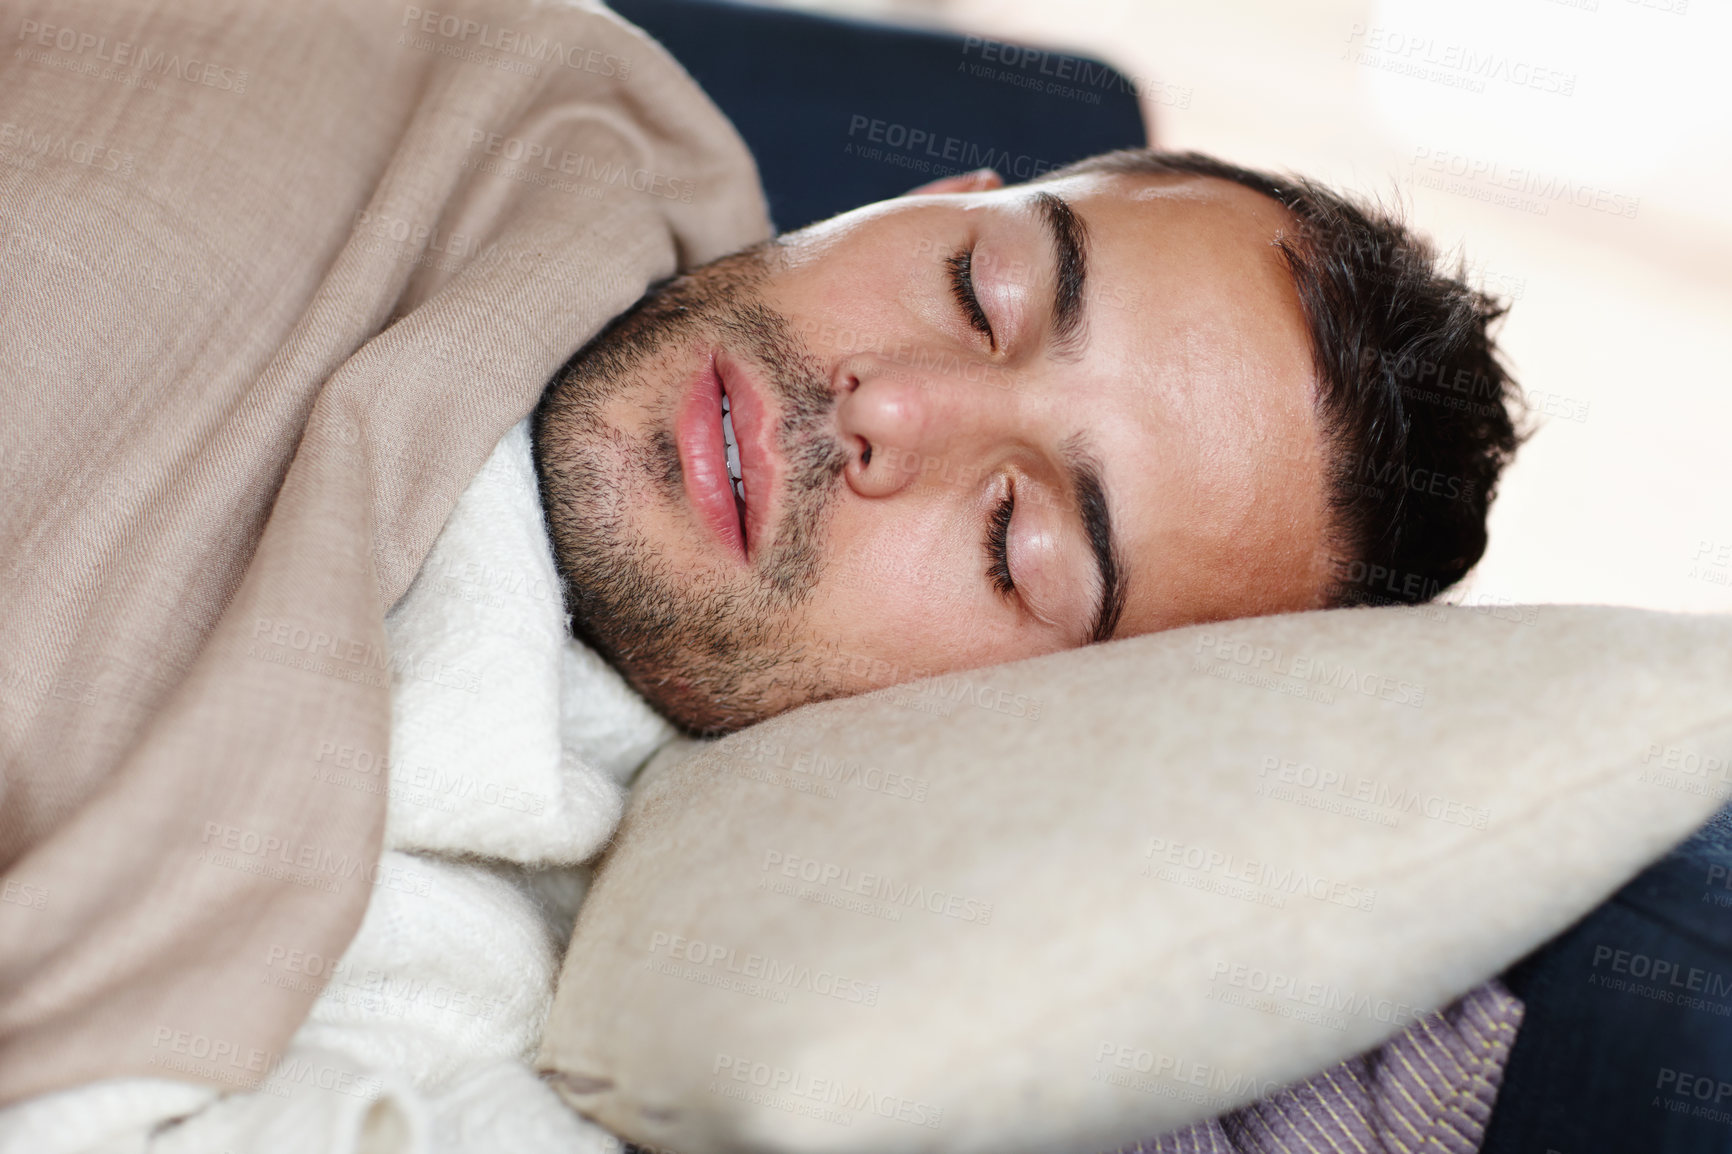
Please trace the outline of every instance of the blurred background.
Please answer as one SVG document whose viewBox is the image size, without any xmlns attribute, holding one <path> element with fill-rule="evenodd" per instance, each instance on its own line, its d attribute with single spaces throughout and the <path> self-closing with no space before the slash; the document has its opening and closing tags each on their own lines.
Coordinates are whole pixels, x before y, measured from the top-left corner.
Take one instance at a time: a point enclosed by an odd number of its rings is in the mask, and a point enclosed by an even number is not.
<svg viewBox="0 0 1732 1154">
<path fill-rule="evenodd" d="M 1729 0 L 1102 0 L 782 0 L 782 5 L 928 26 L 1102 57 L 1135 80 L 1161 147 L 1202 149 L 1250 166 L 1297 171 L 1393 203 L 1445 250 L 1462 252 L 1484 285 L 1513 303 L 1500 341 L 1539 418 L 1539 430 L 1507 475 L 1491 521 L 1491 545 L 1481 566 L 1449 599 L 1489 604 L 1535 601 L 1600 602 L 1679 610 L 1732 612 L 1732 94 L 1723 76 L 1732 32 Z"/>
</svg>

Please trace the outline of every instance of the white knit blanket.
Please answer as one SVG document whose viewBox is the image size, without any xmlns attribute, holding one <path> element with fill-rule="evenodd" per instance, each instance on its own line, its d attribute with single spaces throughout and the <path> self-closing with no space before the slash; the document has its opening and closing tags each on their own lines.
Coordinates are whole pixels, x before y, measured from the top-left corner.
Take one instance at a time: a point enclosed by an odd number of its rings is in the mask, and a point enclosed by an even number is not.
<svg viewBox="0 0 1732 1154">
<path fill-rule="evenodd" d="M 597 854 L 620 820 L 626 781 L 672 731 L 612 669 L 570 637 L 537 492 L 526 419 L 507 434 L 463 495 L 418 576 L 386 621 L 394 654 L 413 654 L 414 666 L 394 675 L 392 761 L 379 767 L 351 749 L 320 750 L 322 777 L 358 789 L 390 789 L 385 846 L 363 925 L 344 956 L 335 962 L 284 952 L 268 960 L 272 981 L 329 981 L 311 1013 L 258 1092 L 232 1094 L 170 1079 L 117 1079 L 40 1097 L 0 1111 L 0 1151 L 34 1154 L 542 1154 L 617 1152 L 618 1140 L 572 1113 L 525 1063 L 536 1046 L 588 871 L 579 865 Z"/>
</svg>

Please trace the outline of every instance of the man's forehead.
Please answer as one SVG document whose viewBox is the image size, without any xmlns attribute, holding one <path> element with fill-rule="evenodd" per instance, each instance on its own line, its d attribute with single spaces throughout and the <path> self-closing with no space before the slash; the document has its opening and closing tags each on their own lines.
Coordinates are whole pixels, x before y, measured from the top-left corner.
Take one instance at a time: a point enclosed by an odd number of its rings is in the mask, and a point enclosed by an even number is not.
<svg viewBox="0 0 1732 1154">
<path fill-rule="evenodd" d="M 1273 405 L 1285 416 L 1308 415 L 1313 407 L 1315 375 L 1307 323 L 1293 278 L 1277 242 L 1289 233 L 1290 216 L 1282 206 L 1252 190 L 1218 178 L 1112 176 L 1052 182 L 1088 224 L 1091 295 L 1090 325 L 1103 340 L 1097 372 L 1124 379 L 1132 394 L 1183 407 L 1232 405 L 1240 419 L 1218 431 L 1229 438 L 1234 429 L 1261 436 L 1260 419 Z"/>
<path fill-rule="evenodd" d="M 1096 171 L 1038 180 L 1011 187 L 1008 191 L 1050 190 L 1074 201 L 1099 202 L 1117 201 L 1127 205 L 1171 205 L 1238 217 L 1247 225 L 1252 217 L 1260 218 L 1263 228 L 1291 227 L 1295 219 L 1285 207 L 1266 194 L 1224 177 L 1189 173 L 1151 173 Z"/>
<path fill-rule="evenodd" d="M 1275 242 L 1292 223 L 1284 207 L 1252 190 L 1215 177 L 1084 176 L 1051 182 L 1051 190 L 1071 201 L 1090 227 L 1094 345 L 1093 388 L 1103 405 L 1098 415 L 1111 488 L 1116 489 L 1135 578 L 1124 633 L 1165 626 L 1163 609 L 1233 615 L 1247 606 L 1178 603 L 1186 594 L 1168 580 L 1182 573 L 1219 575 L 1219 589 L 1260 587 L 1271 592 L 1306 572 L 1324 521 L 1323 477 L 1309 336 L 1293 279 Z"/>
</svg>

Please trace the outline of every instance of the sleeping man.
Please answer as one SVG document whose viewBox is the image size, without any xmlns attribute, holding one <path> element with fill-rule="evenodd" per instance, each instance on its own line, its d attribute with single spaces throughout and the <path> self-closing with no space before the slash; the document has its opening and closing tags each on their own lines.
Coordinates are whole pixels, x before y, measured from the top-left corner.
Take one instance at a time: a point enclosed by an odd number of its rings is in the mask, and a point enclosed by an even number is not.
<svg viewBox="0 0 1732 1154">
<path fill-rule="evenodd" d="M 1480 558 L 1495 480 L 1519 441 L 1504 402 L 1513 391 L 1486 330 L 1501 311 L 1435 262 L 1427 244 L 1390 218 L 1313 184 L 1251 172 L 1201 155 L 1126 151 L 1091 159 L 1010 189 L 991 171 L 947 178 L 718 260 L 654 290 L 576 355 L 550 385 L 536 413 L 536 463 L 557 559 L 578 631 L 666 715 L 696 733 L 724 733 L 801 703 L 1096 642 L 1214 620 L 1358 603 L 1425 601 L 1456 581 Z"/>
<path fill-rule="evenodd" d="M 126 1133 L 136 1150 L 333 1149 L 393 1116 L 405 1139 L 346 1147 L 424 1152 L 437 1132 L 478 1151 L 580 1148 L 497 1126 L 534 1117 L 556 1138 L 578 1123 L 529 1067 L 583 882 L 620 820 L 630 776 L 673 731 L 718 735 L 811 701 L 1195 623 L 1332 606 L 1428 600 L 1477 563 L 1496 479 L 1516 448 L 1515 391 L 1488 334 L 1502 312 L 1395 219 L 1322 188 L 1187 154 L 1113 152 L 1008 188 L 990 171 L 963 174 L 775 238 L 747 146 L 671 56 L 597 4 L 475 0 L 434 10 L 413 5 L 57 5 L 42 1 L 18 18 L 0 82 L 0 947 L 0 1148 L 81 1150 Z M 494 163 L 491 140 L 518 141 L 524 163 Z"/>
</svg>

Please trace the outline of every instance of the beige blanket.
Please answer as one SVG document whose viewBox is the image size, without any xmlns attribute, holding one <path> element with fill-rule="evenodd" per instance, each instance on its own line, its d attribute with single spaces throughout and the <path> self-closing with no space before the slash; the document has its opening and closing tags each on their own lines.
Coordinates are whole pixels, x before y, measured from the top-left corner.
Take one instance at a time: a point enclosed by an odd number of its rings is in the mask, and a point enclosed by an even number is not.
<svg viewBox="0 0 1732 1154">
<path fill-rule="evenodd" d="M 599 8 L 518 2 L 184 4 L 168 12 L 145 0 L 10 4 L 0 26 L 0 790 L 0 1103 L 109 1076 L 160 1075 L 238 1088 L 256 1085 L 316 997 L 321 982 L 270 983 L 274 959 L 341 956 L 374 887 L 384 794 L 327 782 L 332 758 L 385 778 L 391 678 L 418 677 L 458 695 L 473 690 L 474 671 L 387 648 L 382 616 L 408 585 L 461 490 L 561 361 L 656 278 L 764 236 L 768 227 L 750 158 L 729 125 L 662 50 Z"/>
</svg>

